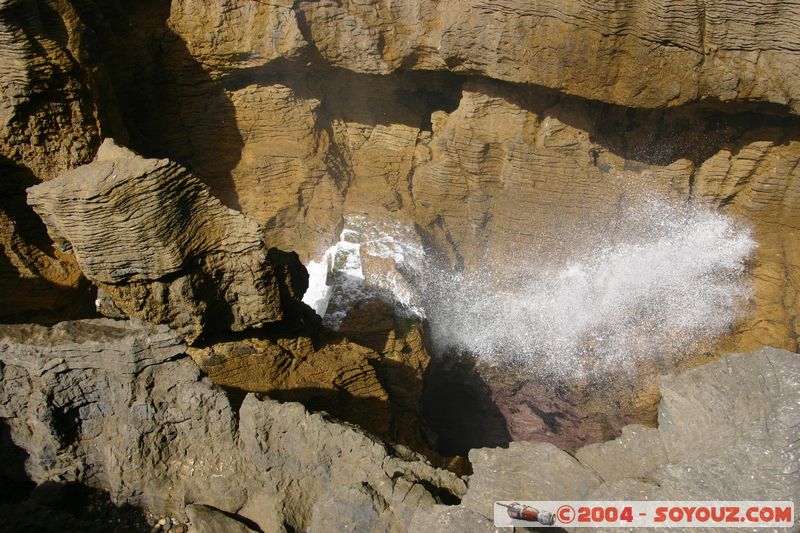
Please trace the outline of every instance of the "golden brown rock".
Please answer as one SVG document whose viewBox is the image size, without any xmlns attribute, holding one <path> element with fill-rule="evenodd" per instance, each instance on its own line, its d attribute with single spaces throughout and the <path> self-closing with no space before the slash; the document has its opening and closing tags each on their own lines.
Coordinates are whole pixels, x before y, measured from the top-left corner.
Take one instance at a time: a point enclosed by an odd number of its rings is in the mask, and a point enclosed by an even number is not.
<svg viewBox="0 0 800 533">
<path fill-rule="evenodd" d="M 239 213 L 223 206 L 202 183 L 181 166 L 168 160 L 146 159 L 107 140 L 101 147 L 94 162 L 63 174 L 57 178 L 29 189 L 29 202 L 46 223 L 50 235 L 62 250 L 73 252 L 83 273 L 102 290 L 101 297 L 109 296 L 112 303 L 100 309 L 109 314 L 141 318 L 153 323 L 168 323 L 193 342 L 206 330 L 243 330 L 283 319 L 285 310 L 305 291 L 303 267 L 295 259 L 294 278 L 285 277 L 292 269 L 277 272 L 257 224 Z"/>
<path fill-rule="evenodd" d="M 397 332 L 393 319 L 388 330 L 381 329 L 385 324 L 373 322 L 368 326 L 371 331 L 349 332 L 362 341 L 366 337 L 375 338 L 380 328 L 385 345 L 377 351 L 342 338 L 323 341 L 316 347 L 311 338 L 300 335 L 284 338 L 278 333 L 275 338 L 259 337 L 237 338 L 187 350 L 189 354 L 216 384 L 236 391 L 259 392 L 282 401 L 296 401 L 315 411 L 326 411 L 337 418 L 354 423 L 392 443 L 402 444 L 434 456 L 419 413 L 423 377 L 429 358 L 418 327 L 413 325 Z"/>
<path fill-rule="evenodd" d="M 564 258 L 572 249 L 562 236 L 585 222 L 614 224 L 619 208 L 649 194 L 716 207 L 751 226 L 759 246 L 749 270 L 755 289 L 750 313 L 731 334 L 706 350 L 748 349 L 764 343 L 797 350 L 800 271 L 798 165 L 798 40 L 796 1 L 759 0 L 744 10 L 728 0 L 691 5 L 674 1 L 564 2 L 555 5 L 517 0 L 452 2 L 307 2 L 226 0 L 212 4 L 190 0 L 130 4 L 10 1 L 0 2 L 1 155 L 31 175 L 13 181 L 17 190 L 86 162 L 111 126 L 143 154 L 169 158 L 191 168 L 221 201 L 262 226 L 252 230 L 280 248 L 296 250 L 304 261 L 315 259 L 336 240 L 349 214 L 416 228 L 430 255 L 469 272 L 523 252 L 530 257 Z M 45 279 L 65 287 L 56 300 L 63 300 L 79 283 L 74 262 L 21 230 L 29 221 L 3 204 L 0 271 L 5 294 L 40 307 L 54 305 L 54 291 L 42 295 L 43 282 L 28 290 L 20 279 Z M 198 287 L 185 281 L 114 285 L 116 306 L 126 313 L 180 325 L 193 319 L 168 312 Z M 368 322 L 387 322 L 373 301 L 343 323 L 343 332 L 380 353 L 391 351 L 382 332 L 363 329 Z M 394 268 L 375 260 L 364 272 Z M 193 237 L 183 242 L 189 248 L 202 245 Z M 163 297 L 169 306 L 147 304 Z"/>
<path fill-rule="evenodd" d="M 188 51 L 215 74 L 262 65 L 279 58 L 312 57 L 359 73 L 386 74 L 402 69 L 443 70 L 553 88 L 565 93 L 631 107 L 661 107 L 710 98 L 726 101 L 763 101 L 787 106 L 797 114 L 800 82 L 796 72 L 800 43 L 796 22 L 800 7 L 795 1 L 762 0 L 744 8 L 729 0 L 694 5 L 671 0 L 662 1 L 588 2 L 572 0 L 555 4 L 517 0 L 450 0 L 443 2 L 322 1 L 295 4 L 280 2 L 243 4 L 230 0 L 210 6 L 195 0 L 175 0 L 168 25 L 188 43 Z"/>
<path fill-rule="evenodd" d="M 24 188 L 42 180 L 47 180 L 68 169 L 90 160 L 100 140 L 101 130 L 117 124 L 114 105 L 100 106 L 100 99 L 107 95 L 108 81 L 99 63 L 98 50 L 89 46 L 95 34 L 80 18 L 71 2 L 35 2 L 28 0 L 5 0 L 0 3 L 0 213 L 0 314 L 4 321 L 35 319 L 48 322 L 84 314 L 90 309 L 89 284 L 83 280 L 72 257 L 53 251 L 37 217 L 24 203 Z"/>
</svg>

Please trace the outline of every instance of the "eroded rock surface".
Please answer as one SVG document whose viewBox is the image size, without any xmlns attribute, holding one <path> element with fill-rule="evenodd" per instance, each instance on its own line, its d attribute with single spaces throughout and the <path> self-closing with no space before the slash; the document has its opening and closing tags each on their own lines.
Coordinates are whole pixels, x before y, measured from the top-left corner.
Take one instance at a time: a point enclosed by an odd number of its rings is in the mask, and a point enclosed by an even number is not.
<svg viewBox="0 0 800 533">
<path fill-rule="evenodd" d="M 298 260 L 287 270 L 279 270 L 264 243 L 258 225 L 241 214 L 222 205 L 203 184 L 177 163 L 166 160 L 145 159 L 107 140 L 100 149 L 94 162 L 63 174 L 57 178 L 29 189 L 29 202 L 46 223 L 50 235 L 62 250 L 73 252 L 83 273 L 101 289 L 100 310 L 109 315 L 136 317 L 155 323 L 167 323 L 193 342 L 207 329 L 239 331 L 283 319 L 286 308 L 304 293 L 307 275 Z"/>
<path fill-rule="evenodd" d="M 550 5 L 513 0 L 494 2 L 482 0 L 434 2 L 428 1 L 382 3 L 375 0 L 364 2 L 261 3 L 256 6 L 230 0 L 210 6 L 194 0 L 174 1 L 168 25 L 188 43 L 189 52 L 216 74 L 264 65 L 279 58 L 290 59 L 314 54 L 330 65 L 368 74 L 387 74 L 400 69 L 446 70 L 544 86 L 587 98 L 636 107 L 675 105 L 703 98 L 715 98 L 723 101 L 760 100 L 785 105 L 797 113 L 800 82 L 794 69 L 800 50 L 796 20 L 800 6 L 792 1 L 763 0 L 745 10 L 729 1 L 695 4 L 676 2 L 581 2 L 576 0 Z"/>
<path fill-rule="evenodd" d="M 102 122 L 111 123 L 112 106 L 101 106 L 99 100 L 109 87 L 104 69 L 98 69 L 98 50 L 86 46 L 94 37 L 94 32 L 77 17 L 75 9 L 69 2 L 33 2 L 25 0 L 7 0 L 0 3 L 0 288 L 0 321 L 56 321 L 83 315 L 90 306 L 89 287 L 70 255 L 54 252 L 37 216 L 25 203 L 25 188 L 41 180 L 49 179 L 63 171 L 90 160 L 100 140 Z"/>
<path fill-rule="evenodd" d="M 200 374 L 194 362 L 186 355 L 182 337 L 164 326 L 99 319 L 60 324 L 49 329 L 41 326 L 0 326 L 0 415 L 14 442 L 27 453 L 26 469 L 33 482 L 77 482 L 109 492 L 113 502 L 134 504 L 158 514 L 182 514 L 185 505 L 193 502 L 238 515 L 257 524 L 263 531 L 341 531 L 347 526 L 359 531 L 404 530 L 414 514 L 439 502 L 455 502 L 464 490 L 464 483 L 452 473 L 437 469 L 406 450 L 403 457 L 354 427 L 332 421 L 319 414 L 309 414 L 300 404 L 275 402 L 249 394 L 236 412 L 223 392 Z"/>
<path fill-rule="evenodd" d="M 424 374 L 429 358 L 417 327 L 400 335 L 394 329 L 384 332 L 384 346 L 376 350 L 344 338 L 312 339 L 306 336 L 272 335 L 276 338 L 258 337 L 241 338 L 216 342 L 208 346 L 191 348 L 187 351 L 214 383 L 240 393 L 259 392 L 279 400 L 299 402 L 313 411 L 325 411 L 339 419 L 354 423 L 393 444 L 401 444 L 435 457 L 433 438 L 422 419 L 419 408 Z"/>
<path fill-rule="evenodd" d="M 448 515 L 445 531 L 458 531 L 475 523 L 474 513 L 487 520 L 493 519 L 492 503 L 497 500 L 589 499 L 596 500 L 639 499 L 664 500 L 791 500 L 796 503 L 800 497 L 800 477 L 797 473 L 800 456 L 795 442 L 800 425 L 800 355 L 783 350 L 763 348 L 751 353 L 730 355 L 712 363 L 663 378 L 660 383 L 662 397 L 658 429 L 627 426 L 618 440 L 583 447 L 573 456 L 549 444 L 513 442 L 507 449 L 476 449 L 469 454 L 474 470 L 467 493 L 458 507 L 435 508 L 433 516 Z M 424 524 L 430 515 L 425 511 L 415 519 Z"/>
<path fill-rule="evenodd" d="M 191 523 L 191 529 L 197 533 L 251 533 L 254 531 L 242 523 L 209 506 L 196 504 L 186 505 L 186 513 Z"/>
<path fill-rule="evenodd" d="M 725 349 L 750 349 L 766 343 L 796 350 L 798 183 L 796 114 L 798 89 L 796 3 L 765 0 L 742 9 L 727 1 L 688 6 L 678 2 L 562 3 L 558 8 L 510 0 L 430 3 L 324 2 L 140 2 L 134 4 L 13 0 L 1 4 L 4 131 L 0 155 L 17 170 L 4 181 L 19 191 L 89 161 L 102 138 L 112 135 L 149 156 L 167 157 L 190 167 L 223 202 L 258 222 L 271 245 L 298 252 L 304 262 L 315 259 L 336 239 L 344 217 L 351 213 L 416 227 L 431 253 L 467 270 L 486 260 L 504 260 L 507 251 L 558 248 L 559 231 L 591 215 L 600 224 L 640 190 L 650 190 L 676 200 L 711 204 L 752 224 L 760 248 L 751 270 L 756 289 L 754 310 Z M 48 241 L 23 232 L 35 215 L 3 206 L 0 277 L 9 299 L 23 311 L 68 306 L 69 298 L 87 294 L 72 257 L 50 250 Z"/>
</svg>

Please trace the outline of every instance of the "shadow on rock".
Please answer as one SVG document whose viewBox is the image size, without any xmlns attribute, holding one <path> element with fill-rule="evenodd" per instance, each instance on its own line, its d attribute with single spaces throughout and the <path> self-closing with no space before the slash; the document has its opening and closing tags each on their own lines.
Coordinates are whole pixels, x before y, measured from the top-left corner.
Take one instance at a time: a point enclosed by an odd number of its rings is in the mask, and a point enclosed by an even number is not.
<svg viewBox="0 0 800 533">
<path fill-rule="evenodd" d="M 426 374 L 423 398 L 423 415 L 433 431 L 438 435 L 438 452 L 445 456 L 466 455 L 470 449 L 488 447 L 506 447 L 510 441 L 510 437 L 504 416 L 492 400 L 490 389 L 477 371 L 474 358 L 451 353 L 447 353 L 433 358 Z"/>
<path fill-rule="evenodd" d="M 98 316 L 93 305 L 94 291 L 90 283 L 81 274 L 73 259 L 69 256 L 57 253 L 42 221 L 26 203 L 26 189 L 39 182 L 29 169 L 0 155 L 0 288 L 0 321 L 6 323 L 34 322 L 48 325 L 66 319 L 75 319 Z"/>
<path fill-rule="evenodd" d="M 3 460 L 0 466 L 0 514 L 3 518 L 0 531 L 20 531 L 53 532 L 76 531 L 89 532 L 148 531 L 150 527 L 143 512 L 131 506 L 118 507 L 112 503 L 107 493 L 78 483 L 65 483 L 45 482 L 38 486 L 27 477 L 24 465 L 29 455 L 12 441 L 6 422 L 0 422 L 0 450 Z"/>
</svg>

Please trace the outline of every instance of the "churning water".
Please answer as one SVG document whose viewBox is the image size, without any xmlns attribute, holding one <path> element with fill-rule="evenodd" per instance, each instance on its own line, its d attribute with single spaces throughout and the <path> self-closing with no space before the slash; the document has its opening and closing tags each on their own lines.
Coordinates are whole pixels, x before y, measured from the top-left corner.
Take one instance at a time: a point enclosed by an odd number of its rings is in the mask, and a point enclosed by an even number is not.
<svg viewBox="0 0 800 533">
<path fill-rule="evenodd" d="M 308 262 L 309 286 L 302 300 L 318 313 L 327 327 L 338 329 L 350 309 L 363 300 L 379 297 L 395 305 L 398 314 L 425 316 L 410 280 L 423 270 L 424 252 L 413 227 L 385 221 L 372 221 L 361 215 L 347 215 L 338 242 L 326 250 L 320 260 Z M 364 271 L 365 258 L 368 265 L 377 265 Z"/>
<path fill-rule="evenodd" d="M 486 271 L 467 276 L 440 272 L 430 278 L 426 307 L 437 350 L 456 348 L 496 362 L 510 362 L 537 373 L 565 377 L 632 366 L 638 359 L 677 355 L 703 341 L 712 340 L 730 328 L 741 315 L 750 290 L 744 279 L 746 264 L 756 246 L 749 232 L 725 215 L 698 207 L 679 207 L 652 200 L 623 215 L 616 225 L 626 230 L 615 238 L 606 237 L 603 227 L 581 237 L 594 243 L 591 250 L 560 264 L 543 265 L 532 261 L 516 271 L 512 286 L 507 283 L 503 264 L 491 265 Z"/>
<path fill-rule="evenodd" d="M 361 220 L 344 229 L 340 243 L 329 250 L 320 262 L 310 264 L 312 286 L 305 300 L 324 316 L 333 290 L 331 273 L 338 272 L 346 297 L 359 299 L 371 283 L 393 298 L 401 308 L 427 317 L 436 351 L 460 350 L 496 363 L 510 363 L 528 372 L 566 377 L 629 367 L 642 359 L 678 355 L 727 331 L 741 316 L 750 292 L 743 273 L 756 245 L 748 230 L 727 216 L 705 208 L 679 206 L 650 199 L 620 215 L 613 224 L 617 231 L 611 233 L 607 225 L 597 225 L 594 230 L 566 236 L 585 250 L 568 260 L 518 256 L 471 270 L 465 275 L 431 265 L 407 227 L 371 224 Z M 399 269 L 378 269 L 373 282 L 363 272 L 360 257 L 370 255 L 393 260 Z M 348 307 L 340 301 L 327 323 L 334 327 Z M 411 284 L 398 278 L 398 272 L 413 272 L 419 282 Z"/>
</svg>

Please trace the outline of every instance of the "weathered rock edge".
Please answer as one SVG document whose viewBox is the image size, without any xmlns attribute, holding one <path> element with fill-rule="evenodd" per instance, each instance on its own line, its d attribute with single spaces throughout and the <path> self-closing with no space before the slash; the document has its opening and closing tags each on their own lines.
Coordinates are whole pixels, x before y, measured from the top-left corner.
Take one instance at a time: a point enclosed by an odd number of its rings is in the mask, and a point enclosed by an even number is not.
<svg viewBox="0 0 800 533">
<path fill-rule="evenodd" d="M 167 159 L 146 159 L 106 139 L 93 162 L 62 174 L 58 178 L 28 188 L 28 202 L 45 223 L 49 234 L 61 250 L 73 252 L 84 275 L 99 287 L 98 309 L 108 316 L 140 318 L 152 323 L 167 323 L 192 342 L 208 329 L 240 331 L 283 319 L 287 306 L 300 298 L 307 287 L 307 273 L 295 255 L 268 250 L 258 224 L 237 211 L 225 207 L 204 184 L 183 167 Z"/>
<path fill-rule="evenodd" d="M 657 107 L 707 99 L 729 102 L 767 102 L 785 106 L 794 114 L 800 113 L 800 77 L 796 71 L 800 56 L 799 3 L 795 0 L 756 0 L 745 7 L 731 0 L 691 3 L 674 0 L 648 1 L 595 1 L 566 0 L 554 3 L 513 0 L 464 0 L 385 2 L 378 1 L 264 2 L 254 4 L 231 0 L 210 4 L 193 0 L 174 0 L 167 24 L 186 44 L 189 53 L 215 77 L 237 70 L 262 66 L 277 59 L 316 58 L 329 65 L 367 74 L 386 74 L 404 69 L 450 71 L 548 87 L 567 94 L 632 107 Z"/>
<path fill-rule="evenodd" d="M 480 531 L 479 525 L 490 526 L 493 519 L 493 501 L 506 500 L 794 500 L 796 507 L 800 499 L 800 449 L 797 444 L 800 427 L 800 354 L 766 347 L 749 353 L 729 355 L 707 365 L 662 378 L 658 429 L 634 425 L 626 426 L 621 437 L 613 441 L 583 447 L 573 456 L 547 443 L 512 442 L 508 449 L 475 449 L 469 455 L 474 470 L 467 492 L 459 506 L 439 506 L 417 513 L 409 529 L 413 531 Z"/>
<path fill-rule="evenodd" d="M 274 402 L 249 394 L 236 412 L 223 392 L 204 377 L 186 353 L 181 336 L 165 327 L 134 321 L 99 319 L 62 323 L 50 328 L 34 325 L 0 325 L 0 417 L 9 428 L 13 441 L 28 453 L 26 469 L 33 482 L 77 482 L 108 491 L 115 502 L 133 504 L 161 514 L 182 513 L 186 503 L 201 503 L 248 518 L 265 531 L 342 531 L 346 525 L 358 531 L 403 531 L 416 513 L 441 501 L 459 498 L 465 489 L 464 482 L 453 474 L 436 468 L 406 450 L 402 457 L 359 429 L 306 411 L 300 404 Z"/>
</svg>

